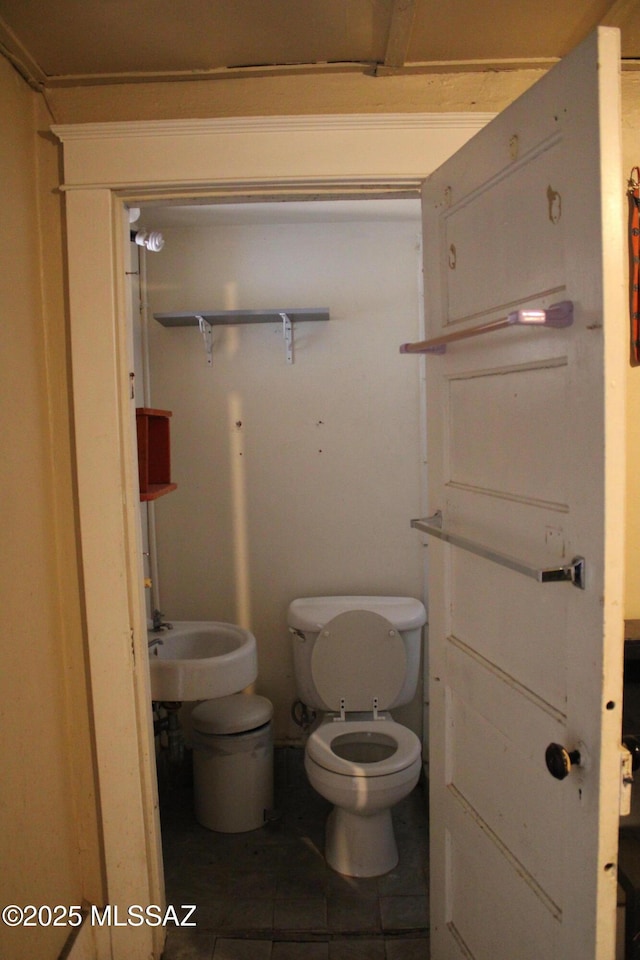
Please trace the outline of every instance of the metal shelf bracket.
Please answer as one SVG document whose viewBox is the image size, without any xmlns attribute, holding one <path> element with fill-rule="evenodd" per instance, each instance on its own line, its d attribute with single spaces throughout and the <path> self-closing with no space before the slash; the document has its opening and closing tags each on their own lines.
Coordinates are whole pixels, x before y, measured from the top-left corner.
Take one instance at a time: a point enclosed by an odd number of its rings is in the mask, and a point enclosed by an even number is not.
<svg viewBox="0 0 640 960">
<path fill-rule="evenodd" d="M 286 347 L 286 362 L 291 365 L 294 361 L 294 347 L 293 326 L 290 316 L 285 312 L 281 312 L 280 315 L 283 322 L 283 335 Z"/>
<path fill-rule="evenodd" d="M 200 331 L 203 337 L 207 358 L 207 362 L 209 366 L 212 366 L 213 339 L 213 327 L 205 318 L 200 315 L 197 315 L 198 322 Z"/>
</svg>

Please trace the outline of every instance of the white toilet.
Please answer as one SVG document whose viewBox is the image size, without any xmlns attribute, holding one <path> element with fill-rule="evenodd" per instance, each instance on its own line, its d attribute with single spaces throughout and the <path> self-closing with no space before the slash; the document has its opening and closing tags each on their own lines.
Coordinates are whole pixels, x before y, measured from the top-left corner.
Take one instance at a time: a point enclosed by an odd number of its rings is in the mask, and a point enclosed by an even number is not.
<svg viewBox="0 0 640 960">
<path fill-rule="evenodd" d="M 394 721 L 388 711 L 413 699 L 419 673 L 422 628 L 427 618 L 422 602 L 404 597 L 348 597 L 307 598 L 294 600 L 289 606 L 288 621 L 293 640 L 294 666 L 298 694 L 303 703 L 322 714 L 319 723 L 310 734 L 305 749 L 305 768 L 312 787 L 335 806 L 327 821 L 325 857 L 329 865 L 341 874 L 358 877 L 376 877 L 389 871 L 399 862 L 390 809 L 411 792 L 418 780 L 421 767 L 421 742 L 414 732 Z"/>
</svg>

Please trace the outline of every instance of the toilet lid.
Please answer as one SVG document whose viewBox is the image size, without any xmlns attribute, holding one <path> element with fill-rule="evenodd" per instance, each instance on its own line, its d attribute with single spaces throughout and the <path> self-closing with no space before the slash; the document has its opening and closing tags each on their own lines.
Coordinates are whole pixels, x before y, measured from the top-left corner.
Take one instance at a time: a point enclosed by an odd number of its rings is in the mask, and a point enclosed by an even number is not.
<svg viewBox="0 0 640 960">
<path fill-rule="evenodd" d="M 316 639 L 311 658 L 311 670 L 316 689 L 330 710 L 340 711 L 342 698 L 347 712 L 371 712 L 374 696 L 378 701 L 378 710 L 388 709 L 395 701 L 403 686 L 406 670 L 406 655 L 404 642 L 398 630 L 384 616 L 367 610 L 351 610 L 338 615 L 325 624 Z"/>
<path fill-rule="evenodd" d="M 420 740 L 413 731 L 392 720 L 338 721 L 324 723 L 310 735 L 306 745 L 307 756 L 315 763 L 329 771 L 347 776 L 386 776 L 405 769 L 418 760 L 421 754 Z M 376 745 L 381 751 L 381 758 L 376 760 Z"/>
</svg>

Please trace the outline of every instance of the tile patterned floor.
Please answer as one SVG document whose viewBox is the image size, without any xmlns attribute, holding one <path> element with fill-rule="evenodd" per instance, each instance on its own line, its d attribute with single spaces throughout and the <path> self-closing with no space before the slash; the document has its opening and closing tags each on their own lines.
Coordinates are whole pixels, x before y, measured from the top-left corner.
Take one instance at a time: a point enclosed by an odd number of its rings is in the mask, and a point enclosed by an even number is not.
<svg viewBox="0 0 640 960">
<path fill-rule="evenodd" d="M 189 773 L 161 779 L 161 810 L 167 903 L 197 905 L 195 928 L 169 929 L 163 960 L 413 960 L 429 958 L 428 919 L 428 857 L 426 795 L 420 784 L 393 812 L 400 857 L 399 866 L 383 877 L 361 880 L 340 876 L 327 866 L 322 855 L 325 820 L 331 806 L 307 784 L 300 748 L 279 748 L 275 754 L 276 815 L 263 829 L 241 834 L 221 834 L 208 831 L 194 821 Z"/>
</svg>

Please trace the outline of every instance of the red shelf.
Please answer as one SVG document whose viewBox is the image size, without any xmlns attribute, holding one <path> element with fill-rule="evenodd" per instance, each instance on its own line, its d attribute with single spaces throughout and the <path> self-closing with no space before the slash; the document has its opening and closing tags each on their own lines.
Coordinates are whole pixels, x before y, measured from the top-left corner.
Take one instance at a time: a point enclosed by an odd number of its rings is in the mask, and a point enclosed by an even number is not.
<svg viewBox="0 0 640 960">
<path fill-rule="evenodd" d="M 176 489 L 177 485 L 171 482 L 170 433 L 169 423 L 171 411 L 148 408 L 137 408 L 136 415 L 140 495 L 140 501 L 154 500 Z"/>
</svg>

